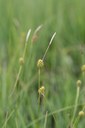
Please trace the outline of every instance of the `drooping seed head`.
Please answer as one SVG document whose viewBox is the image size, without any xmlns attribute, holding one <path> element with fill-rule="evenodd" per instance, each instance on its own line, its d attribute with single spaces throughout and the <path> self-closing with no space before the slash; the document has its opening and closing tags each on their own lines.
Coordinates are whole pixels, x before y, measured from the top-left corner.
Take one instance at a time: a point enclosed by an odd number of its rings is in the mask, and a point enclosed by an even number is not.
<svg viewBox="0 0 85 128">
<path fill-rule="evenodd" d="M 42 68 L 44 65 L 44 63 L 42 59 L 39 59 L 37 62 L 37 66 L 38 68 Z"/>
</svg>

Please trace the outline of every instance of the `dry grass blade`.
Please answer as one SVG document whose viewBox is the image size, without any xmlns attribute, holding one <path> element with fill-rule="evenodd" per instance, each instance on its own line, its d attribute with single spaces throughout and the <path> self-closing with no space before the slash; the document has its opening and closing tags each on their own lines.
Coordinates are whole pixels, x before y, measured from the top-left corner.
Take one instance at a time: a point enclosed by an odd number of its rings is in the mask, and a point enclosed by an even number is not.
<svg viewBox="0 0 85 128">
<path fill-rule="evenodd" d="M 52 43 L 54 38 L 56 34 L 56 32 L 55 32 L 52 37 L 49 43 L 44 55 L 42 59 L 43 60 L 44 60 L 49 48 Z"/>
</svg>

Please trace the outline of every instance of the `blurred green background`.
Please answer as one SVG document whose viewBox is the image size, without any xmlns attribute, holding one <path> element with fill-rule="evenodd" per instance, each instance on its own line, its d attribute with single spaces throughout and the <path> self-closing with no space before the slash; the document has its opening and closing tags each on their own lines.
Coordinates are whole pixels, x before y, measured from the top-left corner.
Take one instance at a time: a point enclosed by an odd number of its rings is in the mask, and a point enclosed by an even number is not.
<svg viewBox="0 0 85 128">
<path fill-rule="evenodd" d="M 47 112 L 45 111 L 51 112 L 67 106 L 74 105 L 75 101 L 76 93 L 76 81 L 79 79 L 83 80 L 83 83 L 81 89 L 79 100 L 79 104 L 85 103 L 85 94 L 84 79 L 82 78 L 81 67 L 85 62 L 85 0 L 34 0 L 0 0 L 0 128 L 4 127 L 5 128 L 28 128 L 26 127 L 35 128 L 44 128 L 44 124 L 45 120 L 44 118 L 34 124 L 35 119 L 41 118 Z M 38 70 L 36 65 L 38 59 L 43 57 L 44 53 L 54 32 L 56 32 L 56 36 L 52 44 L 49 49 L 44 61 L 45 65 L 41 73 L 41 84 L 45 86 L 45 94 L 46 100 L 44 99 L 43 103 L 39 107 L 38 100 Z M 66 128 L 68 125 L 72 117 L 73 109 L 63 112 L 54 115 L 55 119 L 51 115 L 47 120 L 47 128 Z M 24 48 L 26 35 L 29 28 L 33 29 L 32 30 L 29 41 L 28 42 L 26 55 L 25 60 L 22 71 L 15 90 L 13 95 L 10 99 L 9 96 L 13 88 L 17 75 L 19 68 L 19 58 L 22 56 Z M 35 30 L 39 25 L 42 25 L 42 29 L 39 31 L 37 40 L 32 43 L 32 37 Z M 77 128 L 85 128 L 85 122 L 83 118 L 79 122 Z M 77 109 L 81 110 L 82 106 Z M 31 122 L 33 125 L 29 126 Z M 76 118 L 78 114 L 77 112 Z"/>
</svg>

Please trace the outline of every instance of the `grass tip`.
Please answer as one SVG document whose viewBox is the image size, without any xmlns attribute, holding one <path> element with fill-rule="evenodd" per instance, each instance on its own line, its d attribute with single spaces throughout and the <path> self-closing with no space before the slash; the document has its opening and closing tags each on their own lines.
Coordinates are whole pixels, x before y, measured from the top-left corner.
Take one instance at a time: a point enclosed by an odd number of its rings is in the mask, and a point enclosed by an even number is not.
<svg viewBox="0 0 85 128">
<path fill-rule="evenodd" d="M 31 29 L 29 29 L 27 33 L 26 39 L 26 43 L 28 41 L 31 31 Z"/>
</svg>

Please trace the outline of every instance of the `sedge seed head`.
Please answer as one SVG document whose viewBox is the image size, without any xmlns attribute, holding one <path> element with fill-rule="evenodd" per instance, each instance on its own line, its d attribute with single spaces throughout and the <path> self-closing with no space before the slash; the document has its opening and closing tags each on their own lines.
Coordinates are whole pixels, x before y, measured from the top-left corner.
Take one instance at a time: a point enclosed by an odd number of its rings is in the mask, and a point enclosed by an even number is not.
<svg viewBox="0 0 85 128">
<path fill-rule="evenodd" d="M 84 111 L 80 111 L 79 113 L 79 117 L 80 115 L 81 117 L 85 115 Z"/>
<path fill-rule="evenodd" d="M 77 83 L 76 81 L 77 86 L 79 86 L 80 88 L 81 84 L 81 80 L 77 80 Z"/>
<path fill-rule="evenodd" d="M 82 64 L 81 71 L 84 72 L 85 72 L 85 63 L 83 66 Z"/>
<path fill-rule="evenodd" d="M 44 63 L 42 59 L 39 59 L 37 62 L 37 66 L 38 68 L 42 68 L 44 65 Z"/>
<path fill-rule="evenodd" d="M 38 91 L 39 94 L 44 95 L 45 91 L 45 87 L 43 86 L 39 88 Z"/>
<path fill-rule="evenodd" d="M 24 64 L 24 60 L 23 57 L 20 57 L 19 60 L 20 65 L 23 65 Z"/>
</svg>

